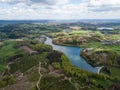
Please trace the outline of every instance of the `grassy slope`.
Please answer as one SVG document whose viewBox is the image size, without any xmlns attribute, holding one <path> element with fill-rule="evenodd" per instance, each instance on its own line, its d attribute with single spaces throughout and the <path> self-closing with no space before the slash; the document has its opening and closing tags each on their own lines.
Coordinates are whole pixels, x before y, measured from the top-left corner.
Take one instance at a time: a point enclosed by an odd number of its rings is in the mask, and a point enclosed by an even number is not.
<svg viewBox="0 0 120 90">
<path fill-rule="evenodd" d="M 104 45 L 100 42 L 89 42 L 91 43 L 86 43 L 83 45 L 81 45 L 81 47 L 86 48 L 94 48 L 98 49 L 99 48 L 103 49 L 112 50 L 116 52 L 118 52 L 116 53 L 120 55 L 120 46 L 116 45 L 118 46 L 114 45 Z"/>
<path fill-rule="evenodd" d="M 0 63 L 1 61 L 0 67 L 0 71 L 4 68 L 7 60 L 8 59 L 13 56 L 17 54 L 19 54 L 17 53 L 21 50 L 14 48 L 15 42 L 9 41 L 8 41 L 4 43 L 6 44 L 1 48 L 0 49 Z"/>
</svg>

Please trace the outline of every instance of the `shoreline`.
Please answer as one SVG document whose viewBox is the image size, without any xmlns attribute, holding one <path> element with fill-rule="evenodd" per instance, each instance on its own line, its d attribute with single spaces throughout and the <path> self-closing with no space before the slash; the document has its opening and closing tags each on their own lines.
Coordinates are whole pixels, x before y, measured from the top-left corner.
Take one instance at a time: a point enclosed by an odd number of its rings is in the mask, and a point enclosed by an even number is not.
<svg viewBox="0 0 120 90">
<path fill-rule="evenodd" d="M 77 45 L 56 44 L 55 42 L 53 42 L 53 39 L 51 38 L 52 39 L 52 44 L 54 44 L 54 45 L 58 45 L 58 46 L 65 46 L 65 47 L 78 47 L 78 48 L 81 48 L 80 46 L 77 46 Z M 99 74 L 100 70 L 103 68 L 101 67 L 97 69 L 97 71 L 94 73 Z M 86 59 L 85 60 L 89 64 L 89 62 Z M 81 54 L 81 52 L 79 52 Z M 89 72 L 91 72 L 90 70 Z M 47 37 L 50 38 L 50 37 Z M 83 48 L 82 48 L 83 49 Z M 96 67 L 97 67 L 97 66 Z M 99 66 L 98 66 L 99 67 Z"/>
</svg>

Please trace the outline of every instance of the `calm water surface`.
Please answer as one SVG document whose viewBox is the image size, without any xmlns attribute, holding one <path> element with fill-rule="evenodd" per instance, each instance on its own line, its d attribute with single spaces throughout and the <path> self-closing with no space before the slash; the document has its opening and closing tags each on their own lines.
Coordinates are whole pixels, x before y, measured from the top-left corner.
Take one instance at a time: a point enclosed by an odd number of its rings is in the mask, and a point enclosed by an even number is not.
<svg viewBox="0 0 120 90">
<path fill-rule="evenodd" d="M 89 64 L 87 63 L 85 59 L 80 56 L 80 51 L 81 53 L 82 48 L 79 47 L 65 46 L 56 45 L 52 43 L 52 39 L 48 37 L 47 38 L 45 42 L 45 44 L 48 44 L 52 46 L 54 50 L 58 50 L 64 53 L 74 65 L 79 67 L 83 69 L 88 71 L 97 73 L 100 67 L 93 67 Z"/>
</svg>

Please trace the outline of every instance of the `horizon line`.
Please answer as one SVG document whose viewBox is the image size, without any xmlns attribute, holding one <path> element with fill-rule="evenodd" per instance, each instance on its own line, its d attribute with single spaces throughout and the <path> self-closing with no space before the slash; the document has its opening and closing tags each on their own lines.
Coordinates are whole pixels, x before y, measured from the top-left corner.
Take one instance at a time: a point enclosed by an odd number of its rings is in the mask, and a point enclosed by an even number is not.
<svg viewBox="0 0 120 90">
<path fill-rule="evenodd" d="M 57 20 L 57 21 L 66 20 L 120 20 L 120 19 L 0 19 L 0 21 L 11 21 L 12 20 L 17 21 L 28 20 L 32 20 L 30 21 L 35 20 L 37 21 L 42 20 L 54 20 L 52 21 Z"/>
</svg>

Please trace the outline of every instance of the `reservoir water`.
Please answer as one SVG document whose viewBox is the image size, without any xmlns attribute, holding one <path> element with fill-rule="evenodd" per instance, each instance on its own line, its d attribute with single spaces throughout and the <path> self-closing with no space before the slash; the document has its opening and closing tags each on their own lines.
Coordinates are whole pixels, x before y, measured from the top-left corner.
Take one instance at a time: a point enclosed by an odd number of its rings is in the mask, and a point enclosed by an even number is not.
<svg viewBox="0 0 120 90">
<path fill-rule="evenodd" d="M 91 71 L 89 72 L 99 73 L 99 71 L 101 67 L 93 67 L 89 64 L 87 63 L 85 59 L 80 56 L 80 51 L 81 53 L 82 48 L 78 47 L 68 46 L 64 46 L 56 45 L 52 43 L 52 39 L 48 37 L 47 38 L 45 42 L 45 44 L 51 45 L 52 46 L 54 50 L 58 50 L 64 53 L 69 59 L 72 63 L 73 64 L 76 66 L 77 66 L 83 69 L 84 70 Z"/>
</svg>

